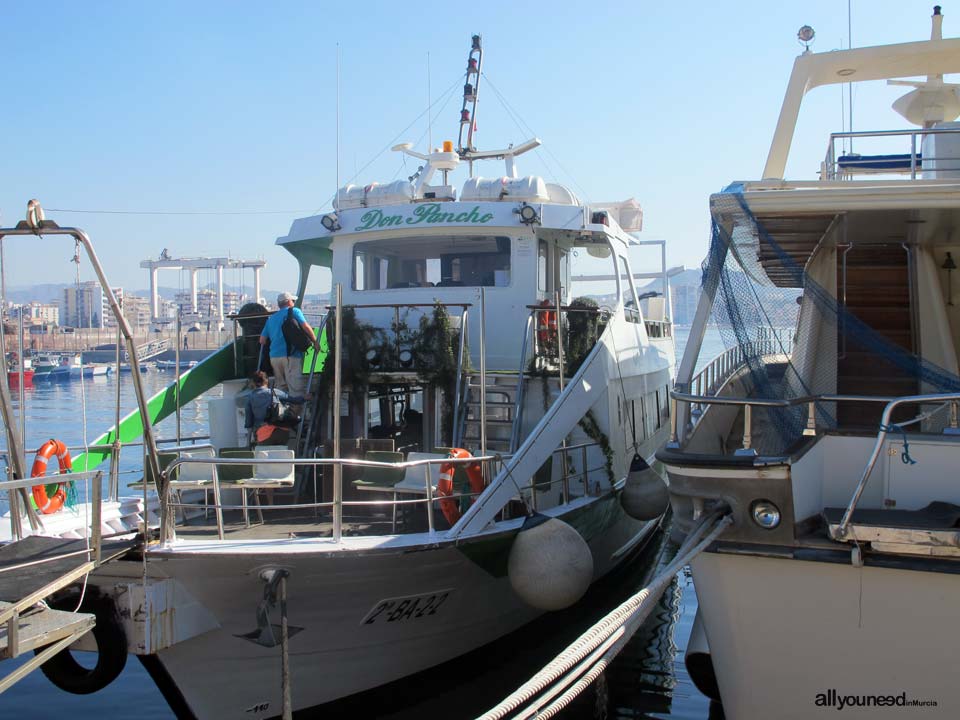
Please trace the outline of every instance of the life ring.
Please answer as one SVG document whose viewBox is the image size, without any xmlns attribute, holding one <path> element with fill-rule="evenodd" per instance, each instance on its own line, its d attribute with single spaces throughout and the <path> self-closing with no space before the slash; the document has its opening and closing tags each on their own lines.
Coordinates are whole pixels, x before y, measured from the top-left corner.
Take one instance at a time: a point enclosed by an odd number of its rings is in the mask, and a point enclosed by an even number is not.
<svg viewBox="0 0 960 720">
<path fill-rule="evenodd" d="M 128 642 L 122 621 L 112 600 L 98 593 L 95 588 L 88 588 L 79 609 L 80 613 L 93 613 L 96 619 L 91 634 L 96 646 L 97 661 L 91 668 L 76 661 L 69 646 L 54 655 L 41 666 L 41 671 L 57 688 L 73 694 L 90 694 L 103 689 L 119 676 L 126 664 L 128 652 Z M 49 603 L 55 609 L 74 611 L 78 605 L 77 593 L 72 592 Z M 41 652 L 42 647 L 34 652 Z"/>
<path fill-rule="evenodd" d="M 457 522 L 461 515 L 458 502 L 451 497 L 454 493 L 453 479 L 457 465 L 453 463 L 445 463 L 440 466 L 440 475 L 437 487 L 437 494 L 440 498 L 440 507 L 443 514 L 451 526 Z M 476 496 L 484 491 L 484 483 L 482 469 L 479 463 L 465 464 L 471 493 Z M 469 451 L 459 448 L 451 448 L 449 452 L 449 458 L 461 459 L 473 457 Z M 476 498 L 472 497 L 471 503 Z"/>
<path fill-rule="evenodd" d="M 538 344 L 541 348 L 545 348 L 556 342 L 558 331 L 558 325 L 555 307 L 548 299 L 544 299 L 539 306 L 545 309 L 537 311 L 537 338 Z"/>
<path fill-rule="evenodd" d="M 31 477 L 41 477 L 45 476 L 49 459 L 54 455 L 57 456 L 60 475 L 72 472 L 72 461 L 68 450 L 64 443 L 55 439 L 50 439 L 39 448 L 31 469 Z M 50 484 L 56 488 L 51 498 L 48 494 L 48 485 L 38 485 L 32 486 L 32 494 L 38 510 L 44 514 L 52 514 L 61 509 L 66 499 L 66 482 Z"/>
</svg>

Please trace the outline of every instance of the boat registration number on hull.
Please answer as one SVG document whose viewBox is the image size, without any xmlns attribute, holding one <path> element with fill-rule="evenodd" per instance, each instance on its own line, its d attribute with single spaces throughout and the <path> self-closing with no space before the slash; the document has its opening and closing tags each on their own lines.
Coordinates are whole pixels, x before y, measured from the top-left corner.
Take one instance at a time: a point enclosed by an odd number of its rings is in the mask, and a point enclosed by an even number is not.
<svg viewBox="0 0 960 720">
<path fill-rule="evenodd" d="M 361 621 L 362 625 L 380 624 L 405 622 L 428 618 L 436 615 L 453 591 L 452 589 L 444 589 L 416 595 L 404 596 L 385 599 L 378 602 Z"/>
</svg>

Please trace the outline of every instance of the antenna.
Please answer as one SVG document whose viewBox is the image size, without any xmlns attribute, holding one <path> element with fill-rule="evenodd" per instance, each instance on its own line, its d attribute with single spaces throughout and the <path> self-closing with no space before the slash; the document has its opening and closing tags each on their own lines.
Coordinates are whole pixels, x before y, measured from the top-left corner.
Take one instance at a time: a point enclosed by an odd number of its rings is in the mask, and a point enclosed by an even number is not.
<svg viewBox="0 0 960 720">
<path fill-rule="evenodd" d="M 428 128 L 428 151 L 432 151 L 433 146 L 432 139 L 431 87 L 430 68 L 430 53 L 428 50 L 427 55 L 427 80 L 428 102 L 427 110 Z"/>
<path fill-rule="evenodd" d="M 473 142 L 479 91 L 480 75 L 482 67 L 482 57 L 481 36 L 478 34 L 471 37 L 471 49 L 468 56 L 468 62 L 465 74 L 465 79 L 462 108 L 460 114 L 460 129 L 457 148 L 457 153 L 463 158 L 475 149 Z M 464 128 L 467 128 L 466 139 L 466 146 L 464 146 Z M 470 175 L 472 178 L 472 160 L 469 164 Z"/>
<path fill-rule="evenodd" d="M 848 130 L 852 135 L 853 129 L 853 101 L 852 94 L 853 82 L 848 82 L 848 102 L 849 124 Z M 852 51 L 852 0 L 848 0 L 848 49 Z M 853 153 L 853 137 L 849 137 L 849 152 Z"/>
<path fill-rule="evenodd" d="M 340 51 L 339 41 L 336 45 L 336 157 L 335 166 L 336 170 L 335 199 L 340 187 L 339 180 L 340 146 Z"/>
</svg>

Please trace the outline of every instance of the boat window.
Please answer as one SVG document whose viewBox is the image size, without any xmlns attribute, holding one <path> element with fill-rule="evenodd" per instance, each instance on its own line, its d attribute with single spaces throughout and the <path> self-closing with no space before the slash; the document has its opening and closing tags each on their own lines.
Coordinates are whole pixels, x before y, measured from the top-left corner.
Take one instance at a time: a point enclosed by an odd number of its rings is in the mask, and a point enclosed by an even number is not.
<svg viewBox="0 0 960 720">
<path fill-rule="evenodd" d="M 537 271 L 538 283 L 537 287 L 539 291 L 544 292 L 548 290 L 547 278 L 548 258 L 548 246 L 546 240 L 540 239 L 538 243 L 538 267 Z"/>
<path fill-rule="evenodd" d="M 510 285 L 510 238 L 497 236 L 429 236 L 386 239 L 356 243 L 354 247 L 354 290 L 374 290 L 425 287 L 451 287 L 470 286 L 505 287 Z"/>
<path fill-rule="evenodd" d="M 625 258 L 619 257 L 619 262 L 622 298 L 624 307 L 625 316 L 628 322 L 639 323 L 643 320 L 640 314 L 632 277 Z"/>
</svg>

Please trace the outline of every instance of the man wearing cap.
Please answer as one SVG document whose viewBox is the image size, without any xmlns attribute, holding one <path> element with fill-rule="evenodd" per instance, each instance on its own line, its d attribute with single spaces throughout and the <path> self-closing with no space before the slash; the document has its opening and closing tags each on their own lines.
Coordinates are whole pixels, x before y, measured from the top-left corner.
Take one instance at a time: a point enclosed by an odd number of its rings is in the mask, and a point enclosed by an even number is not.
<svg viewBox="0 0 960 720">
<path fill-rule="evenodd" d="M 268 318 L 261 333 L 259 343 L 265 346 L 269 340 L 269 353 L 271 366 L 275 377 L 275 387 L 292 395 L 302 397 L 306 392 L 306 379 L 302 371 L 303 352 L 293 348 L 288 348 L 282 328 L 288 314 L 288 308 L 292 308 L 292 315 L 310 339 L 316 349 L 318 344 L 313 329 L 307 322 L 301 310 L 294 306 L 295 296 L 288 292 L 279 293 L 277 300 L 278 310 Z"/>
</svg>

